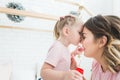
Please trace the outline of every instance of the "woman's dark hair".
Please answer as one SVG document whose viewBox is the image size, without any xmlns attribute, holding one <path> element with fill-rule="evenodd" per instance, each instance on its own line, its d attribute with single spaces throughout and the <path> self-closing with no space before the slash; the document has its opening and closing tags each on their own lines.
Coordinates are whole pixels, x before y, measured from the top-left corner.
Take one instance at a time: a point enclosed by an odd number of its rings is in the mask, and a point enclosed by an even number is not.
<svg viewBox="0 0 120 80">
<path fill-rule="evenodd" d="M 105 16 L 99 15 L 96 16 L 91 18 L 85 23 L 83 27 L 85 27 L 93 33 L 95 39 L 101 38 L 102 36 L 106 36 L 107 38 L 107 42 L 105 46 L 104 53 L 103 51 L 102 58 L 103 56 L 107 64 L 108 69 L 112 72 L 115 73 L 120 71 L 120 18 L 116 16 L 112 15 L 107 15 Z"/>
</svg>

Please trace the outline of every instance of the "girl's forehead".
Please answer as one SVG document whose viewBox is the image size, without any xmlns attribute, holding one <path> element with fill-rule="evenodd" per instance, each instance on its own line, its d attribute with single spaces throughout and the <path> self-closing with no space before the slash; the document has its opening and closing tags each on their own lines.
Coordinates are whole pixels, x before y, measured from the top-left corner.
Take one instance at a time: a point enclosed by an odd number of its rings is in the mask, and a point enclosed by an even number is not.
<svg viewBox="0 0 120 80">
<path fill-rule="evenodd" d="M 83 26 L 83 23 L 81 22 L 76 22 L 75 21 L 74 26 L 78 26 L 79 27 Z"/>
</svg>

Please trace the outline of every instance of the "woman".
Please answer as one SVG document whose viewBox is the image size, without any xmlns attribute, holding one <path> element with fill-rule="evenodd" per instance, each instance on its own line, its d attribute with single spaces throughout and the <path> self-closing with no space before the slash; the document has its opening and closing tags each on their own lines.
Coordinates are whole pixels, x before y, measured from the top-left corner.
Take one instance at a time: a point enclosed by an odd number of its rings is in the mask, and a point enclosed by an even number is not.
<svg viewBox="0 0 120 80">
<path fill-rule="evenodd" d="M 116 16 L 109 15 L 105 16 L 99 15 L 92 18 L 91 18 L 84 24 L 82 34 L 82 44 L 84 48 L 84 54 L 86 57 L 90 57 L 96 59 L 93 61 L 92 70 L 91 80 L 120 80 L 120 18 Z"/>
</svg>

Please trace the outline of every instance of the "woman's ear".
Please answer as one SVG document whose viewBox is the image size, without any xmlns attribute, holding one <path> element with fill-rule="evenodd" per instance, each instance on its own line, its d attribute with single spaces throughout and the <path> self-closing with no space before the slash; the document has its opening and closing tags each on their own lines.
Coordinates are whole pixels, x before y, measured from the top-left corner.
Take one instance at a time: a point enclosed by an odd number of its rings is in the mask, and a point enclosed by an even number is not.
<svg viewBox="0 0 120 80">
<path fill-rule="evenodd" d="M 99 46 L 100 48 L 105 46 L 107 42 L 107 37 L 106 36 L 102 36 L 99 40 Z"/>
</svg>

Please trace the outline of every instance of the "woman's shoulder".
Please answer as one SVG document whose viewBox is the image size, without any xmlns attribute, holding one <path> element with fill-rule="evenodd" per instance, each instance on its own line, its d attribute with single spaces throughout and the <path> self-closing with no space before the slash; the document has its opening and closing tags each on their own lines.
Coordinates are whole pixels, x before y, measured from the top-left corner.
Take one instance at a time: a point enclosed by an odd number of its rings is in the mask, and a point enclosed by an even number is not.
<svg viewBox="0 0 120 80">
<path fill-rule="evenodd" d="M 98 66 L 100 64 L 95 60 L 93 60 L 92 65 L 92 67 Z"/>
<path fill-rule="evenodd" d="M 120 70 L 117 74 L 117 79 L 115 80 L 120 80 Z"/>
</svg>

